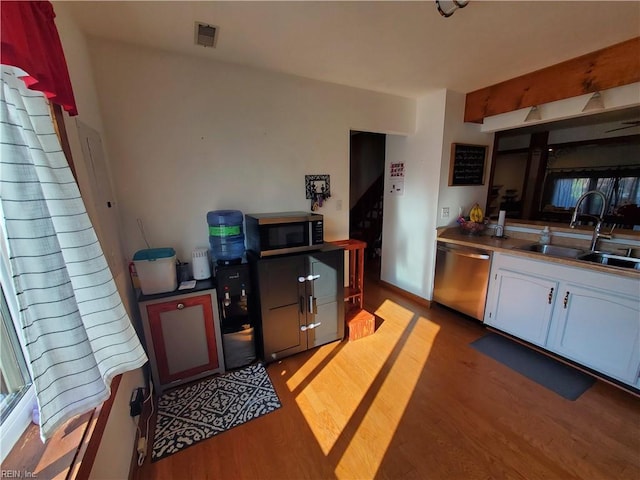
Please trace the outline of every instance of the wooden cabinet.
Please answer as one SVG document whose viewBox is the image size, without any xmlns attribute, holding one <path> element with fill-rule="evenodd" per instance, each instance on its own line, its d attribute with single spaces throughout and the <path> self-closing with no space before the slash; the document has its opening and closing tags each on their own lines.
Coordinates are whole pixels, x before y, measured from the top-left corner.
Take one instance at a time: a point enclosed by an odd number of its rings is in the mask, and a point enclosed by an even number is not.
<svg viewBox="0 0 640 480">
<path fill-rule="evenodd" d="M 342 339 L 344 335 L 344 304 L 343 300 L 344 268 L 344 254 L 342 248 L 330 248 L 317 252 L 252 260 L 258 305 L 261 318 L 258 334 L 264 360 L 269 362 L 333 341 Z"/>
<path fill-rule="evenodd" d="M 498 268 L 492 275 L 492 280 L 488 297 L 491 302 L 487 305 L 485 323 L 536 345 L 545 346 L 551 321 L 553 303 L 558 287 L 558 282 L 550 279 Z"/>
<path fill-rule="evenodd" d="M 525 258 L 496 253 L 492 270 L 485 319 L 485 324 L 522 339 L 618 381 L 637 386 L 640 372 L 640 279 L 627 277 Z"/>
<path fill-rule="evenodd" d="M 158 394 L 171 387 L 209 375 L 224 372 L 224 360 L 215 293 L 214 288 L 183 294 L 166 296 L 160 295 L 142 296 L 139 301 L 139 305 L 145 337 L 145 341 L 155 388 Z"/>
</svg>

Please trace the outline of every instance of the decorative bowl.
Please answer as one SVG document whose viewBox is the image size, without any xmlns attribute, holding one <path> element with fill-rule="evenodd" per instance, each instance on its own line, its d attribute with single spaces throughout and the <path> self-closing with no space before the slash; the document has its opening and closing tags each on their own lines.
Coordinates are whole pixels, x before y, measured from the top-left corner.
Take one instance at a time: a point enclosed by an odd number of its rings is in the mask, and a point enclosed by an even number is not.
<svg viewBox="0 0 640 480">
<path fill-rule="evenodd" d="M 469 221 L 465 221 L 464 223 L 460 223 L 459 225 L 461 233 L 468 235 L 480 235 L 484 231 L 486 227 L 486 223 L 481 223 Z"/>
</svg>

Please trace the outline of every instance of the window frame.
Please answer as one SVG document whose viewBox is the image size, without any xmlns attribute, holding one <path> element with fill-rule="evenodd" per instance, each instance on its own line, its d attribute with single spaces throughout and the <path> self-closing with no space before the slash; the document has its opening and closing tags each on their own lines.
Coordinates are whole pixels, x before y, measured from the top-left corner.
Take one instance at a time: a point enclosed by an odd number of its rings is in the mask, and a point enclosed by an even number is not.
<svg viewBox="0 0 640 480">
<path fill-rule="evenodd" d="M 3 462 L 20 437 L 32 421 L 32 413 L 36 403 L 35 389 L 32 382 L 29 387 L 5 418 L 0 425 L 0 443 L 2 447 L 0 454 L 1 459 Z M 18 320 L 19 309 L 13 284 L 9 271 L 8 258 L 8 254 L 4 240 L 2 240 L 0 259 L 0 283 L 4 291 L 8 312 L 11 316 L 11 320 L 17 332 L 20 328 Z M 27 358 L 25 346 L 22 336 L 18 334 L 18 340 L 25 363 Z M 30 378 L 31 373 L 28 368 Z"/>
</svg>

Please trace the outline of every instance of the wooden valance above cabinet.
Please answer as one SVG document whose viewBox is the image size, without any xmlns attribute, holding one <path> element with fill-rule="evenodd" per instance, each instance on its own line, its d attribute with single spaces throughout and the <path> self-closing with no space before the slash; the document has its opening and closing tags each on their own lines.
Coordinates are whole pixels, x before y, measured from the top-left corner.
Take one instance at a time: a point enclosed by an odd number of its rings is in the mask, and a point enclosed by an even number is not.
<svg viewBox="0 0 640 480">
<path fill-rule="evenodd" d="M 464 122 L 482 123 L 485 117 L 513 111 L 520 109 L 630 84 L 640 81 L 640 36 L 603 49 L 512 79 L 468 93 L 466 97 Z"/>
</svg>

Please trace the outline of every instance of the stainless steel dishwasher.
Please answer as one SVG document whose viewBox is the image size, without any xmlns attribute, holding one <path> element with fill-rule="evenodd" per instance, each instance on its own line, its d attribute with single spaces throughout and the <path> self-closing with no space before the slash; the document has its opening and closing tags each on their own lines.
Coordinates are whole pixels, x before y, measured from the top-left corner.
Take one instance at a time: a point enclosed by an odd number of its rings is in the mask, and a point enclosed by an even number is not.
<svg viewBox="0 0 640 480">
<path fill-rule="evenodd" d="M 491 252 L 476 248 L 438 241 L 437 246 L 433 300 L 441 304 L 477 319 L 483 322 L 487 290 L 490 272 Z"/>
</svg>

